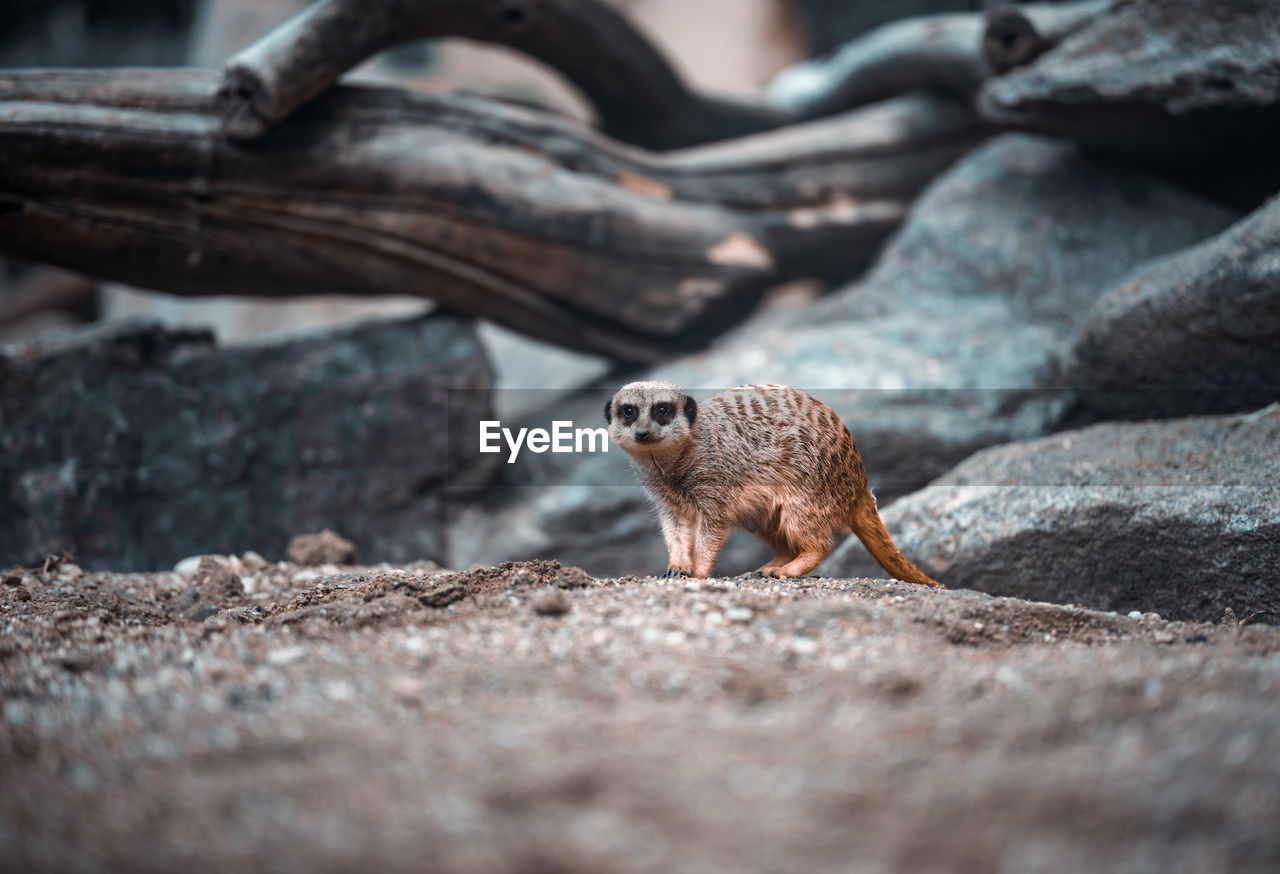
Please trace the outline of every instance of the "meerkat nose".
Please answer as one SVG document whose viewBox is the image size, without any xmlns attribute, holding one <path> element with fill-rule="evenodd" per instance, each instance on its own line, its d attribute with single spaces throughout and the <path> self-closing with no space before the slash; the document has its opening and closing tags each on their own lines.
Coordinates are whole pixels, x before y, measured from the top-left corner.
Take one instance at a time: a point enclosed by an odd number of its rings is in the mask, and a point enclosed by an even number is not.
<svg viewBox="0 0 1280 874">
<path fill-rule="evenodd" d="M 635 437 L 638 441 L 643 442 L 648 441 L 650 434 L 647 430 L 640 430 L 635 432 Z"/>
</svg>

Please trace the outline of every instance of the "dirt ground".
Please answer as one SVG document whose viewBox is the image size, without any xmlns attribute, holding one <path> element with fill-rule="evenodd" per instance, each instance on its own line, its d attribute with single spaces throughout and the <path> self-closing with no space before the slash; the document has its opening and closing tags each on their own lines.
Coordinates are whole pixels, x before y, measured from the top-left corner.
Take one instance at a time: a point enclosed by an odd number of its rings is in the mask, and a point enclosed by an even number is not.
<svg viewBox="0 0 1280 874">
<path fill-rule="evenodd" d="M 451 574 L 425 563 L 399 568 L 305 568 L 246 556 L 163 574 L 85 574 L 70 564 L 0 578 L 0 868 L 29 871 L 445 871 L 458 872 L 647 871 L 1172 872 L 1275 871 L 1280 864 L 1280 629 L 1253 623 L 1190 624 L 872 580 L 597 580 L 554 563 L 532 562 Z"/>
</svg>

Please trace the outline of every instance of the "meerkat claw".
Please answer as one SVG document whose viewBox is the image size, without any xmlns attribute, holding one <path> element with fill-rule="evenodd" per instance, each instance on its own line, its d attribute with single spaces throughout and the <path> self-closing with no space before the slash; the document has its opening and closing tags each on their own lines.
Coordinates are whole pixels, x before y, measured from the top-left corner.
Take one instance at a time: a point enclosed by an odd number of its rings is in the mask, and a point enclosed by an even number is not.
<svg viewBox="0 0 1280 874">
<path fill-rule="evenodd" d="M 663 579 L 670 579 L 682 577 L 688 577 L 690 574 L 686 571 L 674 568 L 668 568 L 666 571 L 658 576 Z"/>
</svg>

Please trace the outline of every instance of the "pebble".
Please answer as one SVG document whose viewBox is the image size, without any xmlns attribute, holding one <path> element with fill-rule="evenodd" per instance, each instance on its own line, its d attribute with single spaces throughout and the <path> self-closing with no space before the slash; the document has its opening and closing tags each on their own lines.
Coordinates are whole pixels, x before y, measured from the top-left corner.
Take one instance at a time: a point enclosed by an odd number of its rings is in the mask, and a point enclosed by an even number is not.
<svg viewBox="0 0 1280 874">
<path fill-rule="evenodd" d="M 526 567 L 521 567 L 514 570 L 507 583 L 513 587 L 529 587 L 536 586 L 539 582 L 538 576 Z"/>
<path fill-rule="evenodd" d="M 732 623 L 746 623 L 751 621 L 754 616 L 754 612 L 751 608 L 740 606 L 736 606 L 728 609 L 725 614 L 725 618 Z"/>
<path fill-rule="evenodd" d="M 564 592 L 558 589 L 551 589 L 536 594 L 531 600 L 531 608 L 537 615 L 552 616 L 558 616 L 566 614 L 572 609 L 572 604 Z"/>
<path fill-rule="evenodd" d="M 1137 610 L 1131 610 L 1127 615 L 1129 619 L 1139 620 L 1143 618 L 1143 614 Z"/>
<path fill-rule="evenodd" d="M 194 555 L 181 560 L 174 566 L 173 571 L 176 573 L 186 577 L 192 577 L 198 568 L 203 557 L 202 555 Z"/>
<path fill-rule="evenodd" d="M 816 653 L 818 646 L 816 640 L 806 637 L 796 637 L 791 644 L 791 650 L 796 654 L 802 656 L 811 656 Z"/>
<path fill-rule="evenodd" d="M 294 663 L 303 657 L 305 651 L 303 647 L 299 646 L 289 646 L 271 650 L 266 655 L 266 659 L 267 663 L 276 666 L 282 666 Z"/>
<path fill-rule="evenodd" d="M 257 552 L 250 550 L 242 554 L 241 559 L 245 566 L 251 568 L 265 568 L 269 563 Z"/>
</svg>

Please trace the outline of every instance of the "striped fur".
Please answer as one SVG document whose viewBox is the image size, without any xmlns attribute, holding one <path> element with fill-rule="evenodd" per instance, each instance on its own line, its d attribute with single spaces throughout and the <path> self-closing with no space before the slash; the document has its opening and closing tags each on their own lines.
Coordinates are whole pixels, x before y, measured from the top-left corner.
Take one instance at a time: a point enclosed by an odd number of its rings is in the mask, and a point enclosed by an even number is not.
<svg viewBox="0 0 1280 874">
<path fill-rule="evenodd" d="M 670 382 L 650 381 L 629 384 L 620 389 L 606 408 L 611 439 L 637 462 L 657 507 L 670 557 L 670 572 L 710 576 L 725 538 L 735 526 L 745 528 L 772 545 L 778 556 L 760 571 L 774 577 L 804 576 L 831 553 L 835 535 L 852 530 L 881 565 L 897 579 L 933 586 L 940 585 L 906 559 L 894 544 L 881 520 L 851 433 L 831 408 L 805 393 L 781 385 L 752 385 L 735 388 L 694 404 L 680 387 Z"/>
</svg>

